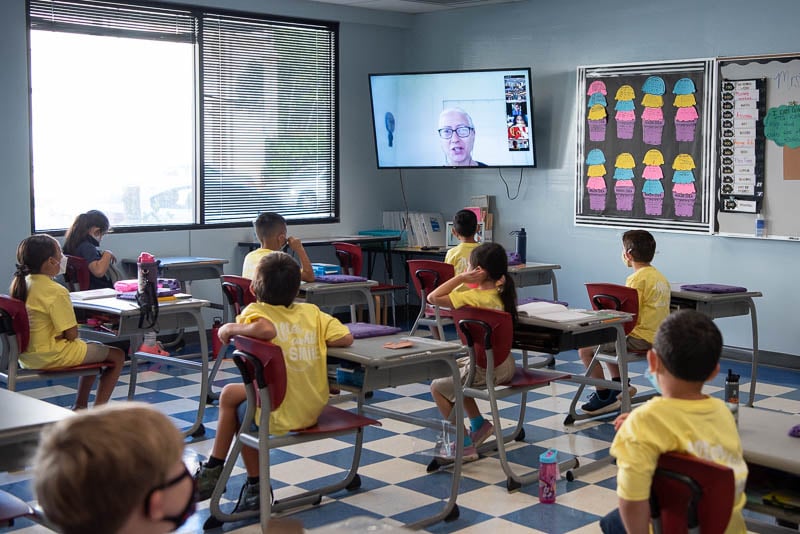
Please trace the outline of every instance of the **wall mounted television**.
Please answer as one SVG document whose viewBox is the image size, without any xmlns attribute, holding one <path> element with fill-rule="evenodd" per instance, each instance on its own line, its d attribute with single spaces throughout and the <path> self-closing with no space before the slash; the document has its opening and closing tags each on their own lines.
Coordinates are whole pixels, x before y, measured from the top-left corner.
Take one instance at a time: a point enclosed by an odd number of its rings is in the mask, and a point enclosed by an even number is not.
<svg viewBox="0 0 800 534">
<path fill-rule="evenodd" d="M 533 119 L 533 105 L 530 68 L 510 68 L 435 72 L 370 74 L 369 79 L 377 164 L 379 169 L 391 168 L 536 167 Z"/>
</svg>

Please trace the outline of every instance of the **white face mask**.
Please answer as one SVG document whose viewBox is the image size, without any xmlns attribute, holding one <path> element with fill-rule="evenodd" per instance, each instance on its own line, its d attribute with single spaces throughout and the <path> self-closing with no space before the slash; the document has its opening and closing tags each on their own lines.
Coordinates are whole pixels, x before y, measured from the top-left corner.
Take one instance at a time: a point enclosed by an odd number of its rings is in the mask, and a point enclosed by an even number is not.
<svg viewBox="0 0 800 534">
<path fill-rule="evenodd" d="M 629 260 L 626 258 L 626 254 L 624 250 L 623 250 L 621 254 L 621 260 L 623 264 L 627 267 L 631 267 L 630 266 Z"/>
<path fill-rule="evenodd" d="M 65 273 L 67 268 L 68 260 L 67 256 L 66 255 L 62 255 L 62 257 L 59 263 L 59 270 L 58 274 L 61 275 Z"/>
</svg>

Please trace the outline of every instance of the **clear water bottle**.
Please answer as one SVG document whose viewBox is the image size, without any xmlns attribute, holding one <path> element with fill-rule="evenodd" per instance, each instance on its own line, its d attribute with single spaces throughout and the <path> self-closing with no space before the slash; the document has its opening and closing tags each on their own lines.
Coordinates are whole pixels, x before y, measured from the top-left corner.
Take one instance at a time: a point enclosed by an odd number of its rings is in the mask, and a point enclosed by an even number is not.
<svg viewBox="0 0 800 534">
<path fill-rule="evenodd" d="M 556 483 L 559 476 L 557 458 L 557 451 L 550 449 L 543 453 L 539 457 L 539 499 L 541 503 L 555 503 L 556 499 Z"/>
<path fill-rule="evenodd" d="M 739 381 L 740 375 L 733 373 L 731 369 L 729 369 L 725 382 L 725 401 L 726 405 L 730 410 L 733 415 L 738 427 L 739 396 Z"/>
</svg>

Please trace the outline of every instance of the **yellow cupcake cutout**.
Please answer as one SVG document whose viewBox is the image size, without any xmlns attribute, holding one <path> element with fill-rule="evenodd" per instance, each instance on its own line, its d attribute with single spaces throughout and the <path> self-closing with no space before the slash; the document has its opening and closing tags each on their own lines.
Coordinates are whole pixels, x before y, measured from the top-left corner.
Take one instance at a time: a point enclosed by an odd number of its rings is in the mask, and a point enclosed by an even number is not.
<svg viewBox="0 0 800 534">
<path fill-rule="evenodd" d="M 605 107 L 599 104 L 594 104 L 590 109 L 588 116 L 588 120 L 597 120 L 601 119 L 606 118 L 607 114 Z"/>
<path fill-rule="evenodd" d="M 643 161 L 644 165 L 664 165 L 664 159 L 662 153 L 657 149 L 650 149 L 645 155 Z"/>
<path fill-rule="evenodd" d="M 625 101 L 630 100 L 635 100 L 635 93 L 633 88 L 629 85 L 622 85 L 617 91 L 615 96 L 615 100 L 621 100 Z"/>
<path fill-rule="evenodd" d="M 680 108 L 685 107 L 696 106 L 696 100 L 694 94 L 686 94 L 684 95 L 676 95 L 674 102 L 674 106 Z"/>
<path fill-rule="evenodd" d="M 616 157 L 615 167 L 619 168 L 632 169 L 635 167 L 635 162 L 633 156 L 629 153 L 621 153 Z"/>
<path fill-rule="evenodd" d="M 607 172 L 605 166 L 602 164 L 596 164 L 594 165 L 589 165 L 587 172 L 587 176 L 592 177 L 604 176 Z"/>
<path fill-rule="evenodd" d="M 647 107 L 654 108 L 658 108 L 663 107 L 663 98 L 661 95 L 645 94 L 642 101 L 642 106 Z"/>
<path fill-rule="evenodd" d="M 675 157 L 672 167 L 675 170 L 691 170 L 695 168 L 695 162 L 690 154 L 680 154 Z"/>
</svg>

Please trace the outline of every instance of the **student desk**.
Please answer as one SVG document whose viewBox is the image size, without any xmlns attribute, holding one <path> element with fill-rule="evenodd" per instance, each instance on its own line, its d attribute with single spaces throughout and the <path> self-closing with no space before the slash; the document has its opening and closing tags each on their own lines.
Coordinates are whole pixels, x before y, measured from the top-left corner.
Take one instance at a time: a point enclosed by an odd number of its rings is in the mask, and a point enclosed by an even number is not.
<svg viewBox="0 0 800 534">
<path fill-rule="evenodd" d="M 364 392 L 426 381 L 434 378 L 452 376 L 456 384 L 460 384 L 460 375 L 456 359 L 466 354 L 465 348 L 459 343 L 397 335 L 354 340 L 352 347 L 332 347 L 328 348 L 328 358 L 333 357 L 360 365 L 364 370 L 363 386 L 358 392 L 358 412 L 378 415 L 441 431 L 441 422 L 437 419 L 420 419 L 407 414 L 372 405 L 366 405 Z M 450 496 L 443 510 L 432 516 L 418 521 L 408 527 L 415 530 L 442 520 L 451 520 L 457 518 L 459 513 L 456 503 L 461 473 L 464 424 L 456 424 L 456 451 Z M 461 388 L 456 387 L 455 421 L 463 421 L 463 400 Z M 411 340 L 415 346 L 404 349 L 387 349 L 382 346 L 387 342 L 394 342 L 405 339 Z M 352 388 L 344 384 L 343 389 Z"/>
<path fill-rule="evenodd" d="M 228 259 L 184 256 L 186 257 L 157 257 L 159 264 L 159 277 L 166 278 L 174 278 L 180 281 L 183 289 L 186 293 L 191 293 L 191 281 L 212 279 L 217 280 L 224 274 L 223 266 L 228 263 Z M 120 261 L 127 277 L 137 278 L 137 259 L 124 259 Z M 211 304 L 212 308 L 223 309 L 222 305 L 216 304 Z"/>
<path fill-rule="evenodd" d="M 0 404 L 3 408 L 0 412 L 0 471 L 4 472 L 18 470 L 29 464 L 41 431 L 46 426 L 61 420 L 74 414 L 71 410 L 16 392 L 0 388 Z"/>
<path fill-rule="evenodd" d="M 671 309 L 694 309 L 714 319 L 746 315 L 750 315 L 751 321 L 752 345 L 752 364 L 750 389 L 747 405 L 753 407 L 757 376 L 758 358 L 758 334 L 756 309 L 753 298 L 764 296 L 761 292 L 753 291 L 735 293 L 717 294 L 680 290 L 681 283 L 672 283 L 671 288 Z"/>
<path fill-rule="evenodd" d="M 797 494 L 800 487 L 800 439 L 788 436 L 789 429 L 800 422 L 800 416 L 792 414 L 742 406 L 739 411 L 739 431 L 745 460 L 750 471 L 747 490 L 748 498 L 746 508 L 796 524 L 800 522 L 800 513 L 787 510 L 762 503 L 761 499 L 763 491 L 759 492 L 752 481 L 759 478 L 759 472 L 767 468 L 780 472 L 780 482 L 776 476 L 767 475 L 767 480 L 775 483 L 775 487 L 783 487 Z M 747 527 L 757 532 L 780 531 L 797 533 L 797 527 L 793 530 L 770 525 L 765 529 L 765 523 L 746 517 Z"/>
<path fill-rule="evenodd" d="M 160 302 L 157 324 L 159 331 L 181 331 L 187 328 L 194 328 L 199 332 L 200 354 L 186 354 L 181 357 L 165 356 L 141 352 L 135 352 L 135 348 L 141 346 L 144 334 L 153 328 L 139 328 L 139 306 L 134 302 L 111 297 L 89 300 L 72 300 L 79 322 L 84 318 L 97 314 L 111 317 L 117 325 L 115 332 L 109 332 L 90 329 L 80 329 L 80 337 L 104 343 L 120 339 L 130 339 L 130 378 L 128 400 L 134 399 L 137 377 L 138 360 L 158 361 L 179 367 L 200 370 L 199 398 L 197 416 L 191 427 L 183 433 L 186 435 L 199 436 L 204 434 L 205 430 L 202 423 L 209 386 L 209 350 L 202 312 L 203 308 L 209 306 L 209 301 L 191 298 Z M 200 362 L 185 359 L 200 356 Z"/>
<path fill-rule="evenodd" d="M 369 316 L 369 323 L 376 323 L 375 307 L 370 288 L 379 284 L 373 280 L 367 280 L 362 282 L 333 283 L 313 282 L 301 284 L 299 296 L 307 302 L 315 304 L 319 307 L 350 306 L 362 304 L 367 305 Z M 351 322 L 357 322 L 351 307 Z"/>
<path fill-rule="evenodd" d="M 525 287 L 541 285 L 551 285 L 552 288 L 553 300 L 558 300 L 558 294 L 555 270 L 560 269 L 560 265 L 555 264 L 532 262 L 528 262 L 520 265 L 509 266 L 508 270 L 510 275 L 514 280 L 516 287 Z"/>
</svg>

